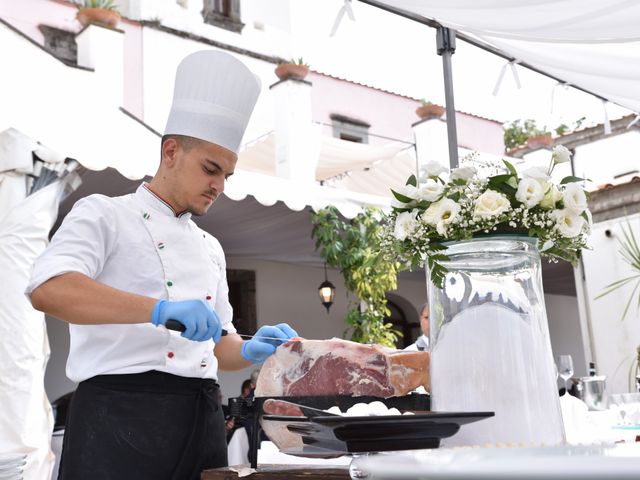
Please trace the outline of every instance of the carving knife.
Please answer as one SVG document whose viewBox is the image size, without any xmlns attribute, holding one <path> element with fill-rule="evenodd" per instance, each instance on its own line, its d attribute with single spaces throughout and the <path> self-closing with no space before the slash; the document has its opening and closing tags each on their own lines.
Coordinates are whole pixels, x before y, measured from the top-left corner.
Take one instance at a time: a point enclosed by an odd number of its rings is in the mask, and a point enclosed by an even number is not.
<svg viewBox="0 0 640 480">
<path fill-rule="evenodd" d="M 180 321 L 172 319 L 166 320 L 165 326 L 167 329 L 179 332 L 184 332 L 186 329 L 184 325 Z M 274 338 L 276 337 L 258 336 L 261 338 L 280 341 L 284 343 L 291 339 Z M 250 339 L 255 337 L 255 335 L 240 334 L 238 333 L 239 336 Z M 221 336 L 225 336 L 228 335 L 228 331 L 222 328 Z"/>
</svg>

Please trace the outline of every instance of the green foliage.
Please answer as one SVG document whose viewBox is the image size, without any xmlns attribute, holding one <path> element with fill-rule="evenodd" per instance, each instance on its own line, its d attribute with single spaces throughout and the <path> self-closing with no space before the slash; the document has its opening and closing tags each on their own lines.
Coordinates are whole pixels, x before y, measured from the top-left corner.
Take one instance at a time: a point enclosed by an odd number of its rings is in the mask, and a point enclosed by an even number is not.
<svg viewBox="0 0 640 480">
<path fill-rule="evenodd" d="M 583 116 L 575 121 L 571 126 L 567 125 L 568 124 L 563 123 L 557 126 L 554 130 L 557 135 L 561 136 L 573 131 L 577 130 L 581 127 L 583 122 L 585 121 L 586 117 Z"/>
<path fill-rule="evenodd" d="M 540 135 L 550 135 L 551 133 L 546 126 L 539 127 L 533 119 L 517 119 L 507 124 L 504 128 L 503 136 L 506 149 L 511 149 L 525 144 L 528 138 Z M 557 136 L 561 136 L 576 130 L 580 129 L 586 118 L 583 116 L 570 125 L 562 123 L 553 129 Z"/>
<path fill-rule="evenodd" d="M 87 8 L 100 8 L 108 10 L 117 10 L 117 6 L 115 5 L 114 0 L 85 0 L 84 5 Z"/>
<path fill-rule="evenodd" d="M 551 134 L 545 127 L 539 128 L 534 120 L 532 119 L 521 120 L 523 119 L 518 119 L 509 123 L 504 129 L 503 135 L 504 139 L 505 147 L 509 149 L 517 147 L 526 143 L 527 138 L 539 135 Z"/>
<path fill-rule="evenodd" d="M 430 105 L 434 104 L 432 102 L 425 99 L 426 98 L 423 98 L 419 99 L 419 101 L 421 104 L 422 105 Z"/>
<path fill-rule="evenodd" d="M 397 278 L 398 264 L 382 256 L 380 246 L 380 211 L 369 208 L 351 220 L 344 220 L 333 206 L 312 214 L 313 234 L 316 249 L 329 266 L 340 269 L 345 286 L 356 298 L 352 303 L 352 307 L 346 316 L 345 321 L 351 333 L 351 340 L 363 343 L 375 343 L 392 347 L 400 333 L 392 329 L 391 324 L 384 324 L 384 318 L 390 313 L 386 305 L 386 291 L 397 289 Z"/>
<path fill-rule="evenodd" d="M 626 316 L 636 293 L 638 291 L 637 308 L 640 312 L 640 245 L 634 233 L 628 220 L 627 221 L 627 230 L 623 225 L 622 230 L 624 240 L 618 240 L 620 248 L 619 252 L 622 256 L 625 262 L 629 264 L 634 273 L 631 275 L 616 281 L 606 286 L 604 291 L 594 299 L 602 298 L 612 292 L 629 284 L 635 285 L 629 296 L 622 315 L 623 321 Z"/>
<path fill-rule="evenodd" d="M 286 62 L 294 65 L 297 65 L 309 67 L 310 65 L 304 61 L 303 57 L 299 57 L 298 59 L 294 58 L 292 58 Z"/>
<path fill-rule="evenodd" d="M 559 125 L 554 129 L 554 130 L 557 135 L 560 136 L 564 135 L 565 134 L 569 131 L 569 126 L 563 123 Z"/>
</svg>

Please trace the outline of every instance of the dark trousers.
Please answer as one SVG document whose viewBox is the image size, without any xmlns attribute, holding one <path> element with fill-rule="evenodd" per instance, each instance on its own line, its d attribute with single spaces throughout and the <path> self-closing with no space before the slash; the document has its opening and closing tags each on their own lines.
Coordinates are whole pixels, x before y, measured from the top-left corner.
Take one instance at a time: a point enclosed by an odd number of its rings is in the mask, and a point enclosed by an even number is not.
<svg viewBox="0 0 640 480">
<path fill-rule="evenodd" d="M 138 374 L 97 376 L 80 383 L 73 396 L 66 422 L 59 476 L 63 480 L 147 480 L 198 480 L 203 469 L 227 466 L 227 452 L 223 414 L 217 395 L 218 386 L 213 380 L 181 377 L 155 371 Z"/>
</svg>

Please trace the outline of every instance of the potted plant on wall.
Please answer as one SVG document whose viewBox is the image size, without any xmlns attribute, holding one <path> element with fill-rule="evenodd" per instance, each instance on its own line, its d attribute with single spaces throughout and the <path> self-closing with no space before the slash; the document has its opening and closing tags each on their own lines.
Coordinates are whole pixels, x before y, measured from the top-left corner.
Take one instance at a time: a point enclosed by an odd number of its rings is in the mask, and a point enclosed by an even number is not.
<svg viewBox="0 0 640 480">
<path fill-rule="evenodd" d="M 533 119 L 528 119 L 524 120 L 518 119 L 508 124 L 504 129 L 503 136 L 506 149 L 509 150 L 526 144 L 530 149 L 548 148 L 552 146 L 554 142 L 551 132 L 544 127 L 540 128 Z"/>
<path fill-rule="evenodd" d="M 112 28 L 116 27 L 120 21 L 121 17 L 113 0 L 87 0 L 78 6 L 78 11 L 76 17 L 83 27 L 85 27 L 90 24 L 96 24 Z"/>
<path fill-rule="evenodd" d="M 441 118 L 445 111 L 445 108 L 439 105 L 434 104 L 431 102 L 424 99 L 419 100 L 421 104 L 416 110 L 416 114 L 422 119 Z"/>
<path fill-rule="evenodd" d="M 295 79 L 302 80 L 309 74 L 309 64 L 304 61 L 302 57 L 299 58 L 290 60 L 279 64 L 278 65 L 275 70 L 276 75 L 280 80 Z"/>
<path fill-rule="evenodd" d="M 583 116 L 575 121 L 572 125 L 568 125 L 564 123 L 562 123 L 555 128 L 554 131 L 558 137 L 565 135 L 580 129 L 582 125 L 586 118 Z"/>
<path fill-rule="evenodd" d="M 533 135 L 527 138 L 527 146 L 532 149 L 550 148 L 554 143 L 553 137 L 550 132 L 545 129 L 540 130 Z"/>
</svg>

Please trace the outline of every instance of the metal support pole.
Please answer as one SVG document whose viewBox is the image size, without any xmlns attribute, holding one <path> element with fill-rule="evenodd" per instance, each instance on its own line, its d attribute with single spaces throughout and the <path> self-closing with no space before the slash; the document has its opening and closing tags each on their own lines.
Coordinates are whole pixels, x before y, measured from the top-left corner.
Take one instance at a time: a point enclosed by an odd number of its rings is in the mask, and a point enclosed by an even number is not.
<svg viewBox="0 0 640 480">
<path fill-rule="evenodd" d="M 454 100 L 451 63 L 451 58 L 455 50 L 455 31 L 442 26 L 437 29 L 437 54 L 443 57 L 443 72 L 445 92 L 445 102 L 448 140 L 450 169 L 457 168 L 459 163 L 458 158 L 458 148 Z"/>
</svg>

